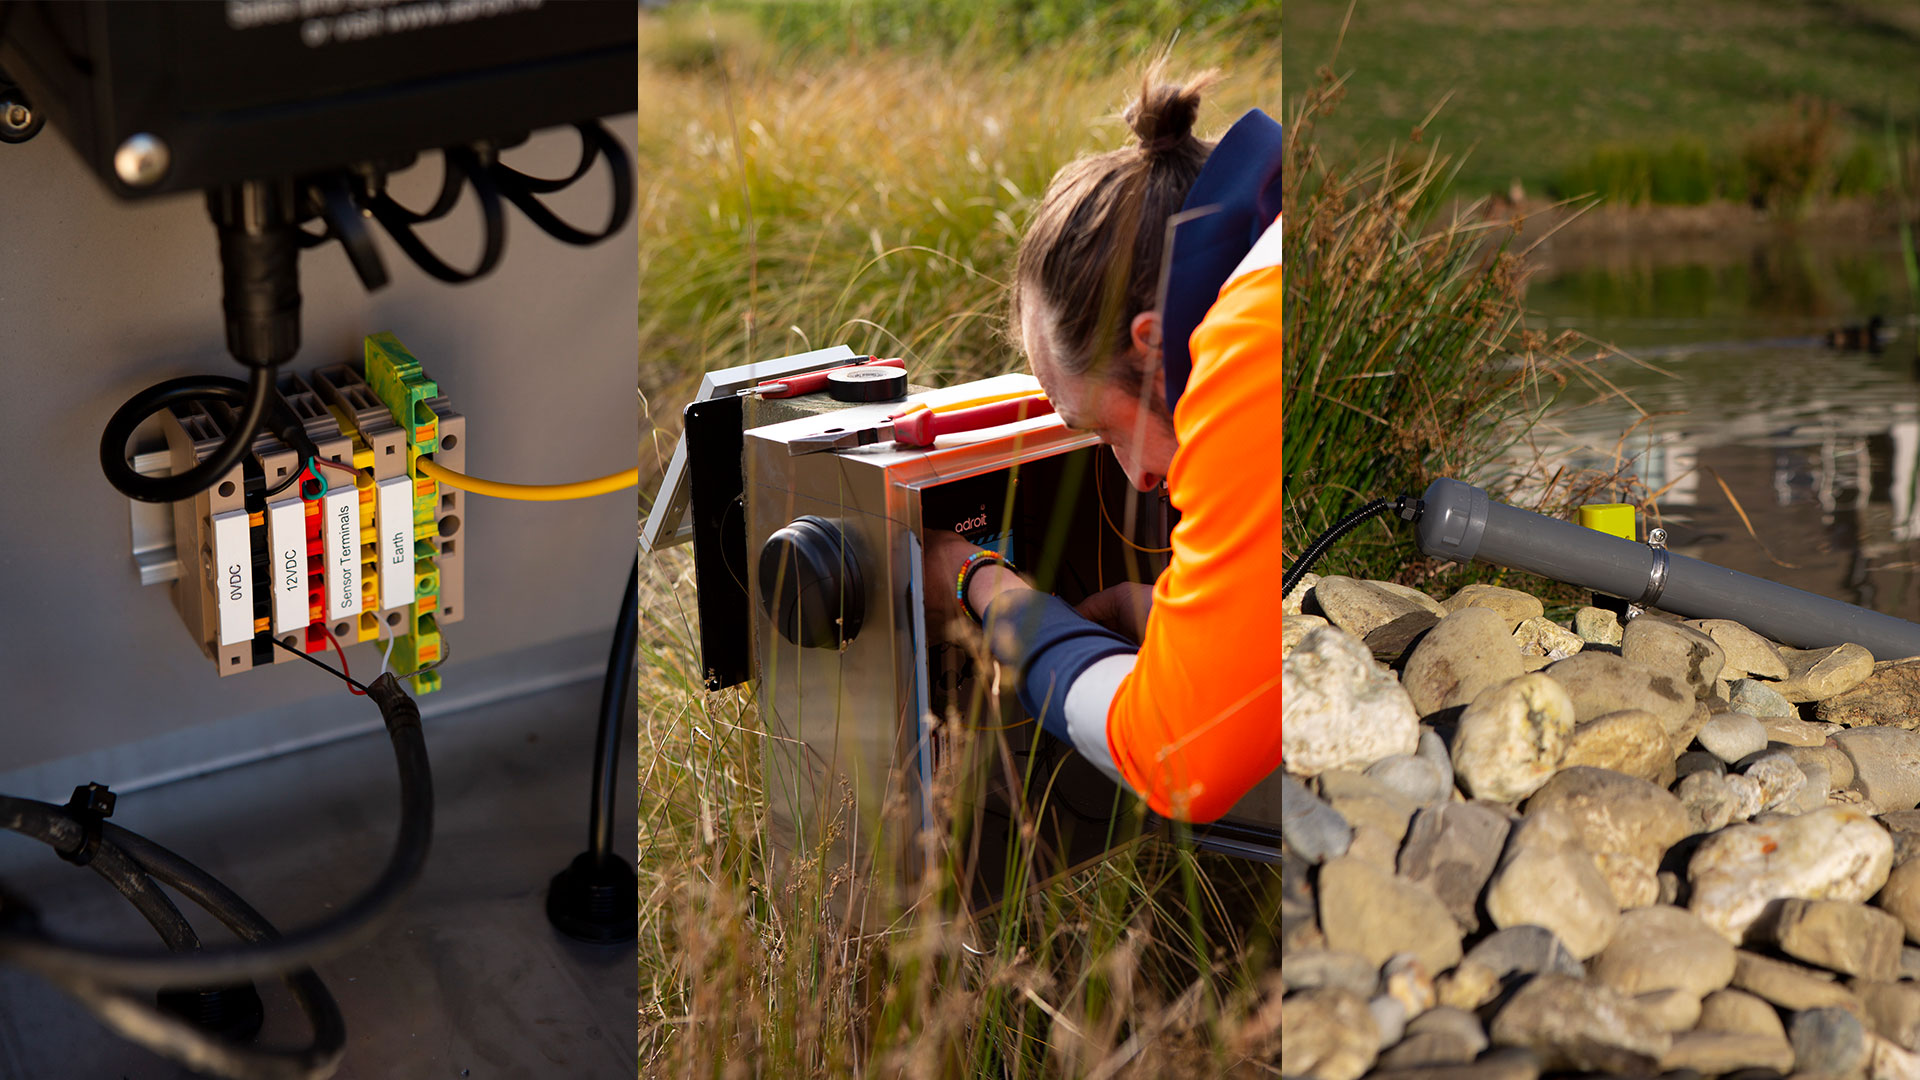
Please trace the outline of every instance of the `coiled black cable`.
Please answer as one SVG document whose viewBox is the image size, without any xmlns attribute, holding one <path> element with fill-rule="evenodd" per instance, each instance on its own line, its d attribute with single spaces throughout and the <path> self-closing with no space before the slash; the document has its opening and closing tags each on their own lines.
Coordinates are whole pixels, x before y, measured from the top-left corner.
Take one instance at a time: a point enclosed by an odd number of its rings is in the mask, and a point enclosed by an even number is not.
<svg viewBox="0 0 1920 1080">
<path fill-rule="evenodd" d="M 247 382 L 224 376 L 189 376 L 168 380 L 141 391 L 116 410 L 104 429 L 100 445 L 100 463 L 108 482 L 125 496 L 143 502 L 166 503 L 190 498 L 214 484 L 250 450 L 274 396 L 275 366 L 262 365 L 251 368 Z M 162 409 L 195 401 L 225 401 L 238 407 L 238 417 L 224 442 L 206 459 L 182 473 L 161 477 L 145 476 L 135 471 L 127 458 L 126 445 L 139 425 Z"/>
<path fill-rule="evenodd" d="M 1405 495 L 1392 500 L 1376 499 L 1344 517 L 1314 540 L 1283 576 L 1282 597 L 1288 596 L 1311 568 L 1335 542 L 1374 517 L 1391 509 L 1408 517 L 1417 516 L 1419 511 L 1418 500 Z"/>
<path fill-rule="evenodd" d="M 0 930 L 0 962 L 12 962 L 51 979 L 143 988 L 218 985 L 287 972 L 352 949 L 370 939 L 422 873 L 431 838 L 433 810 L 431 776 L 417 706 L 390 673 L 368 685 L 367 695 L 380 709 L 389 732 L 399 770 L 401 794 L 400 826 L 387 866 L 372 887 L 318 924 L 251 945 L 209 949 L 187 955 L 103 946 L 83 946 L 16 931 Z M 15 828 L 15 823 L 44 813 L 47 805 L 0 795 L 0 827 Z M 189 869 L 182 861 L 170 867 L 175 874 Z"/>
<path fill-rule="evenodd" d="M 634 183 L 630 159 L 619 141 L 598 121 L 574 124 L 582 140 L 581 157 L 573 172 L 564 179 L 545 179 L 528 175 L 496 161 L 487 168 L 499 190 L 538 227 L 557 240 L 574 246 L 588 246 L 609 238 L 623 227 L 631 213 L 634 197 Z M 589 233 L 563 221 L 539 200 L 538 195 L 554 193 L 567 187 L 585 176 L 598 159 L 605 157 L 614 187 L 607 225 L 597 232 Z"/>
</svg>

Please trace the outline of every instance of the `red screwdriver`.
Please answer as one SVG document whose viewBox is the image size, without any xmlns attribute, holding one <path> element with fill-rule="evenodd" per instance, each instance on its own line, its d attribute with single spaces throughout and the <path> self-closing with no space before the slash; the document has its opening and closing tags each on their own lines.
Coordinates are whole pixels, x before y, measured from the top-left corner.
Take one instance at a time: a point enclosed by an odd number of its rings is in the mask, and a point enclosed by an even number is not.
<svg viewBox="0 0 1920 1080">
<path fill-rule="evenodd" d="M 825 450 L 845 449 L 890 441 L 906 447 L 929 447 L 938 436 L 996 427 L 1052 413 L 1054 408 L 1044 395 L 1029 390 L 1015 393 L 995 395 L 932 407 L 916 404 L 894 415 L 885 423 L 858 429 L 835 428 L 813 435 L 796 438 L 789 442 L 789 453 L 794 456 Z"/>
</svg>

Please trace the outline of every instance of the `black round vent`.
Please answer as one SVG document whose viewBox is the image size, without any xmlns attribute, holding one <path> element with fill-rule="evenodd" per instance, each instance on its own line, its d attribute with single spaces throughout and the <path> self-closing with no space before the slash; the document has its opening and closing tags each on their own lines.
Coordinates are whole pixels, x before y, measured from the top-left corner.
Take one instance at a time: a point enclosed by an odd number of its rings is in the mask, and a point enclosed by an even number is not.
<svg viewBox="0 0 1920 1080">
<path fill-rule="evenodd" d="M 846 533 L 834 521 L 805 515 L 773 533 L 761 548 L 758 564 L 758 580 L 762 607 L 784 639 L 804 647 L 840 647 L 855 639 L 864 616 L 864 586 L 858 555 Z"/>
</svg>

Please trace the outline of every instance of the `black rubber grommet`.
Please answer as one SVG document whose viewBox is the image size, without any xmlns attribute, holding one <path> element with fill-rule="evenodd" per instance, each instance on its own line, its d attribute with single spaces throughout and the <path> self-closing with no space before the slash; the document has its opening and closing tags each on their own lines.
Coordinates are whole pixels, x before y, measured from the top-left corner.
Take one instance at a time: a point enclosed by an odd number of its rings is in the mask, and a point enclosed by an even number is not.
<svg viewBox="0 0 1920 1080">
<path fill-rule="evenodd" d="M 561 932 L 574 939 L 593 944 L 617 944 L 636 940 L 638 927 L 637 896 L 637 874 L 620 856 L 610 855 L 598 860 L 592 852 L 585 852 L 575 858 L 567 868 L 551 879 L 546 898 L 545 910 L 550 923 Z"/>
<path fill-rule="evenodd" d="M 841 648 L 855 638 L 863 622 L 865 594 L 860 560 L 847 535 L 835 521 L 804 515 L 771 535 L 760 550 L 757 573 L 762 607 L 784 639 L 809 648 Z"/>
</svg>

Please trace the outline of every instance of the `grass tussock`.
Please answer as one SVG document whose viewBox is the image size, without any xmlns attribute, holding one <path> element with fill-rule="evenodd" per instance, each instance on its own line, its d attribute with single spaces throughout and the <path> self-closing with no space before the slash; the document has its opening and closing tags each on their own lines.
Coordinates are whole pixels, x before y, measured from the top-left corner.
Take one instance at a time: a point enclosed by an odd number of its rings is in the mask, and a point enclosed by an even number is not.
<svg viewBox="0 0 1920 1080">
<path fill-rule="evenodd" d="M 1555 513 L 1619 484 L 1615 476 L 1539 474 L 1525 445 L 1532 428 L 1568 381 L 1600 377 L 1575 355 L 1589 344 L 1570 332 L 1551 339 L 1525 328 L 1522 287 L 1529 242 L 1524 221 L 1487 221 L 1482 203 L 1462 204 L 1441 199 L 1456 166 L 1446 155 L 1416 144 L 1348 160 L 1327 150 L 1321 129 L 1340 113 L 1342 82 L 1327 74 L 1298 100 L 1288 119 L 1285 377 L 1283 433 L 1287 549 L 1298 552 L 1331 523 L 1371 498 L 1420 493 L 1433 478 L 1447 476 L 1486 487 L 1497 496 Z M 1462 571 L 1414 559 L 1404 530 L 1380 524 L 1349 538 L 1325 563 L 1329 571 L 1418 582 L 1441 571 L 1457 582 Z"/>
</svg>

